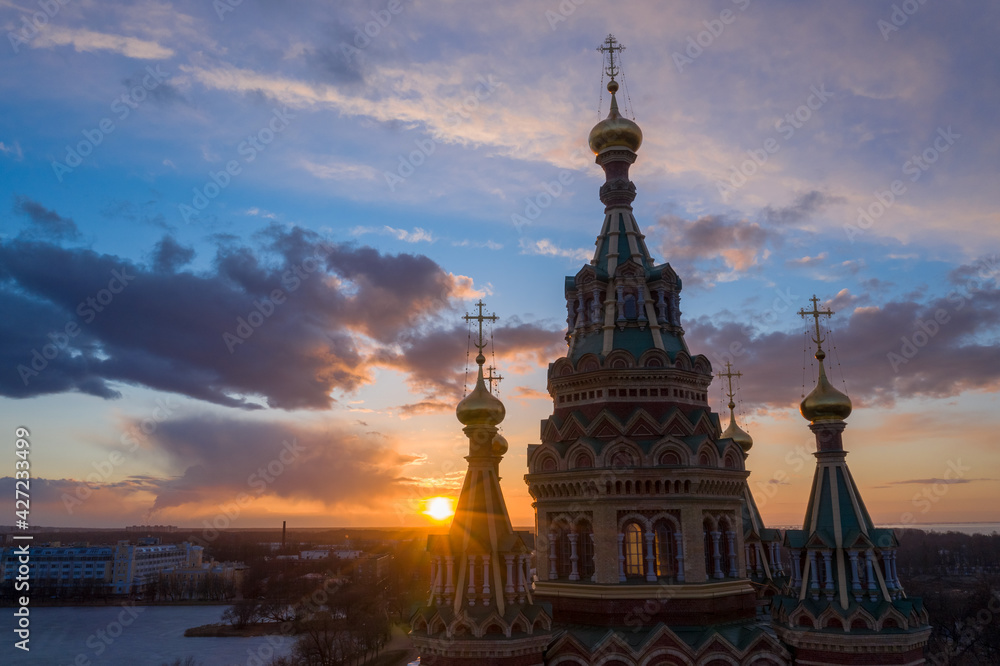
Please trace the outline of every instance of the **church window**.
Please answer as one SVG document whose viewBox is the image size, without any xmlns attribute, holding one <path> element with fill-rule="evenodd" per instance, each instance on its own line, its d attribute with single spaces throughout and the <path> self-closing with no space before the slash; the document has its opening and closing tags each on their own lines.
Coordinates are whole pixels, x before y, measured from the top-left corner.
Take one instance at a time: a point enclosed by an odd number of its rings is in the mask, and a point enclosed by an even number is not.
<svg viewBox="0 0 1000 666">
<path fill-rule="evenodd" d="M 655 539 L 654 544 L 655 550 L 656 573 L 658 577 L 670 577 L 676 575 L 676 542 L 673 527 L 668 521 L 660 519 L 654 526 Z"/>
<path fill-rule="evenodd" d="M 640 576 L 644 575 L 643 537 L 641 528 L 636 522 L 630 522 L 625 529 L 625 571 L 627 576 Z"/>
</svg>

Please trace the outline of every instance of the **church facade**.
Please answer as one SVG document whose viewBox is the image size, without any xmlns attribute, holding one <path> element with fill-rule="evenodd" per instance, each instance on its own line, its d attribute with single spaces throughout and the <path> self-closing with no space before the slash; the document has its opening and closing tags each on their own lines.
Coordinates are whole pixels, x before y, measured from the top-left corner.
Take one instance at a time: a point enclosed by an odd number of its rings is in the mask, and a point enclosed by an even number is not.
<svg viewBox="0 0 1000 666">
<path fill-rule="evenodd" d="M 478 384 L 457 409 L 470 441 L 469 469 L 449 536 L 431 539 L 432 585 L 427 603 L 414 615 L 411 636 L 427 665 L 468 663 L 631 666 L 671 664 L 921 664 L 930 628 L 920 600 L 907 597 L 895 574 L 896 541 L 891 531 L 875 528 L 847 467 L 841 436 L 851 409 L 849 398 L 832 387 L 825 375 L 818 318 L 829 313 L 812 304 L 817 327 L 818 384 L 801 408 L 817 439 L 816 474 L 802 530 L 766 529 L 747 483 L 751 438 L 734 421 L 731 382 L 729 425 L 725 429 L 707 399 L 714 372 L 709 359 L 688 349 L 679 305 L 683 281 L 668 263 L 655 264 L 631 209 L 637 191 L 628 174 L 643 139 L 639 126 L 621 114 L 616 97 L 616 41 L 608 36 L 610 114 L 590 132 L 589 144 L 607 177 L 598 194 L 605 210 L 592 261 L 565 281 L 568 352 L 549 366 L 548 385 L 554 412 L 541 423 L 541 442 L 528 447 L 526 482 L 536 510 L 535 538 L 513 531 L 500 490 L 496 466 L 508 446 L 496 430 L 504 409 L 483 383 L 481 354 Z"/>
</svg>

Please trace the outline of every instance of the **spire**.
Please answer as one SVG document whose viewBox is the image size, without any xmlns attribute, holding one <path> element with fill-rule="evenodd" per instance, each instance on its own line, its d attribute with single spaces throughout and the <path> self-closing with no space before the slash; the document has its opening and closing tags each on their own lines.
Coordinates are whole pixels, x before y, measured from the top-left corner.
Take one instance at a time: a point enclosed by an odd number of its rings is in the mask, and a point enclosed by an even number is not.
<svg viewBox="0 0 1000 666">
<path fill-rule="evenodd" d="M 500 485 L 499 464 L 509 445 L 497 428 L 505 416 L 505 406 L 486 387 L 483 324 L 499 320 L 495 314 L 484 314 L 485 303 L 479 300 L 477 315 L 466 314 L 464 320 L 478 322 L 477 349 L 477 378 L 475 388 L 457 405 L 456 414 L 469 441 L 468 467 L 448 535 L 430 535 L 427 546 L 432 558 L 432 580 L 429 600 L 413 616 L 411 638 L 429 663 L 436 657 L 450 664 L 466 663 L 470 656 L 540 654 L 550 639 L 551 614 L 548 606 L 535 604 L 530 584 L 531 537 L 513 529 Z M 542 618 L 537 628 L 527 637 L 517 637 L 518 626 L 535 626 L 535 618 Z M 498 380 L 491 367 L 490 381 Z M 497 626 L 503 645 L 497 643 Z"/>
<path fill-rule="evenodd" d="M 479 329 L 477 341 L 475 345 L 479 351 L 475 360 L 478 366 L 476 386 L 457 406 L 456 413 L 458 420 L 466 426 L 478 425 L 495 426 L 502 422 L 505 416 L 505 408 L 502 402 L 494 396 L 486 387 L 483 366 L 486 360 L 483 351 L 486 344 L 483 332 L 483 323 L 487 321 L 494 322 L 499 318 L 495 315 L 483 315 L 483 309 L 485 305 L 481 300 L 477 303 L 478 315 L 472 315 L 467 314 L 462 318 L 468 321 L 477 321 Z M 491 381 L 497 378 L 491 375 Z"/>
<path fill-rule="evenodd" d="M 727 361 L 725 373 L 720 372 L 716 375 L 721 378 L 725 376 L 728 380 L 728 390 L 727 395 L 729 399 L 728 407 L 730 412 L 730 420 L 728 428 L 721 435 L 721 439 L 730 438 L 735 442 L 743 449 L 744 453 L 748 453 L 753 444 L 752 437 L 737 425 L 735 418 L 734 411 L 735 406 L 733 386 L 732 381 L 734 377 L 743 377 L 741 372 L 732 373 L 732 364 Z"/>
<path fill-rule="evenodd" d="M 800 410 L 803 417 L 815 423 L 822 421 L 842 421 L 848 417 L 852 410 L 852 405 L 849 397 L 832 386 L 827 377 L 824 365 L 826 354 L 822 348 L 823 338 L 820 331 L 819 320 L 821 316 L 831 317 L 835 312 L 828 310 L 819 310 L 818 305 L 818 299 L 815 295 L 809 300 L 814 304 L 811 311 L 800 310 L 798 314 L 804 318 L 810 316 L 814 317 L 815 335 L 812 340 L 818 345 L 815 354 L 819 367 L 817 385 L 810 394 L 803 399 L 800 405 Z"/>
</svg>

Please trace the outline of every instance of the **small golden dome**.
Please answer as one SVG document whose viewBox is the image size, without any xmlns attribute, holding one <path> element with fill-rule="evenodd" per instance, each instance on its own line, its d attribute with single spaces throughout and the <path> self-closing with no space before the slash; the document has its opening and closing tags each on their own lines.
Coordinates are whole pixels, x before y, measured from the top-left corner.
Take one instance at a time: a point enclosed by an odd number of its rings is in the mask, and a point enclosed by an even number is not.
<svg viewBox="0 0 1000 666">
<path fill-rule="evenodd" d="M 492 452 L 494 456 L 501 457 L 508 451 L 509 445 L 505 437 L 498 432 L 493 439 L 492 444 Z"/>
<path fill-rule="evenodd" d="M 819 362 L 819 375 L 817 385 L 800 403 L 800 411 L 803 417 L 812 422 L 846 419 L 852 411 L 852 404 L 849 397 L 835 388 L 829 381 L 826 375 L 823 363 L 826 354 L 820 349 L 815 356 Z"/>
<path fill-rule="evenodd" d="M 598 154 L 607 149 L 615 147 L 620 147 L 636 152 L 642 143 L 642 131 L 636 123 L 620 115 L 615 93 L 618 89 L 618 83 L 612 79 L 608 84 L 608 89 L 612 96 L 609 116 L 594 126 L 589 135 L 589 146 L 594 153 Z"/>
<path fill-rule="evenodd" d="M 751 436 L 736 424 L 735 419 L 731 418 L 730 423 L 726 430 L 721 434 L 721 439 L 730 438 L 743 449 L 744 452 L 748 452 L 754 443 Z"/>
<path fill-rule="evenodd" d="M 480 361 L 477 382 L 475 388 L 457 405 L 456 414 L 459 421 L 466 426 L 477 425 L 495 426 L 502 422 L 505 417 L 505 408 L 502 402 L 490 393 L 485 384 L 482 369 L 482 364 Z"/>
</svg>

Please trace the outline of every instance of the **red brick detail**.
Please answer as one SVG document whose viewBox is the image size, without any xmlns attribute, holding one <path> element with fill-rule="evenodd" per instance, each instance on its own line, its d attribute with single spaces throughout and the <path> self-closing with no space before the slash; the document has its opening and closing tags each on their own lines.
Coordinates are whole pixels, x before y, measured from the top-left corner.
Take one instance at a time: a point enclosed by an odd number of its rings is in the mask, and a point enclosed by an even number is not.
<svg viewBox="0 0 1000 666">
<path fill-rule="evenodd" d="M 661 622 L 670 625 L 702 626 L 753 618 L 756 613 L 756 595 L 752 592 L 709 599 L 589 599 L 537 596 L 537 601 L 552 604 L 552 617 L 555 622 L 599 626 L 639 627 L 652 625 Z"/>
<path fill-rule="evenodd" d="M 924 650 L 919 647 L 905 652 L 897 652 L 877 651 L 873 648 L 872 652 L 842 652 L 822 650 L 801 649 L 795 650 L 795 658 L 799 660 L 852 666 L 910 664 L 924 657 Z M 863 639 L 858 643 L 863 645 Z"/>
</svg>

